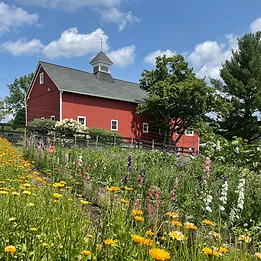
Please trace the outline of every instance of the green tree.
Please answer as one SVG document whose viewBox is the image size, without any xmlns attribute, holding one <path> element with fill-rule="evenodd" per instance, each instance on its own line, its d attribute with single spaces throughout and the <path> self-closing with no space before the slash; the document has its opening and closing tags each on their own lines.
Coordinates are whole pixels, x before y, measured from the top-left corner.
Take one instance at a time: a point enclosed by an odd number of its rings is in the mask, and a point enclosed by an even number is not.
<svg viewBox="0 0 261 261">
<path fill-rule="evenodd" d="M 142 73 L 142 77 L 140 81 L 140 87 L 147 92 L 148 97 L 145 103 L 139 105 L 137 109 L 137 114 L 145 114 L 149 116 L 152 123 L 163 131 L 164 135 L 164 143 L 171 143 L 174 132 L 178 129 L 179 135 L 175 136 L 174 144 L 177 143 L 187 128 L 192 127 L 201 120 L 204 115 L 210 110 L 212 92 L 211 88 L 206 86 L 204 79 L 197 78 L 182 55 L 179 55 L 168 58 L 165 56 L 156 58 L 156 68 L 150 71 L 146 70 Z"/>
<path fill-rule="evenodd" d="M 259 114 L 261 107 L 261 31 L 255 34 L 249 33 L 238 39 L 238 50 L 232 50 L 232 57 L 224 63 L 220 71 L 220 75 L 223 81 L 211 79 L 211 82 L 218 92 L 217 93 L 217 105 L 216 112 L 218 117 L 215 124 L 218 133 L 230 140 L 236 136 L 248 140 L 248 142 L 252 142 L 260 137 L 261 137 L 261 123 Z"/>
<path fill-rule="evenodd" d="M 5 98 L 5 102 L 10 113 L 12 113 L 14 117 L 12 121 L 13 124 L 21 125 L 25 125 L 25 97 L 26 93 L 28 90 L 32 81 L 34 74 L 35 73 L 31 73 L 31 74 L 23 76 L 18 79 L 16 78 L 12 84 L 8 85 L 7 85 L 9 89 L 10 95 Z"/>
</svg>

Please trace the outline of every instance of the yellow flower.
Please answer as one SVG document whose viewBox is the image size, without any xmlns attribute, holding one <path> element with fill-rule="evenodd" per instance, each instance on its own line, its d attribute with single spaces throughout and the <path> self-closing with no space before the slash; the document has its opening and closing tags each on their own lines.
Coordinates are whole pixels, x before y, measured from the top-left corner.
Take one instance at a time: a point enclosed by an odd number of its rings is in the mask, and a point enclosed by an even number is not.
<svg viewBox="0 0 261 261">
<path fill-rule="evenodd" d="M 141 210 L 137 210 L 133 209 L 132 212 L 133 215 L 142 215 L 143 213 L 143 211 Z"/>
<path fill-rule="evenodd" d="M 28 203 L 27 206 L 32 207 L 36 204 L 33 203 Z"/>
<path fill-rule="evenodd" d="M 120 199 L 121 202 L 127 204 L 129 203 L 129 200 L 126 200 L 122 198 L 123 199 Z"/>
<path fill-rule="evenodd" d="M 197 229 L 197 225 L 196 227 L 193 223 L 187 222 L 186 224 L 186 228 L 190 230 L 196 230 Z"/>
<path fill-rule="evenodd" d="M 240 235 L 239 237 L 239 241 L 245 241 L 246 243 L 250 243 L 251 242 L 251 238 L 249 236 L 245 235 Z"/>
<path fill-rule="evenodd" d="M 150 230 L 148 230 L 147 232 L 146 230 L 146 235 L 153 236 L 155 233 Z"/>
<path fill-rule="evenodd" d="M 133 189 L 133 188 L 125 186 L 124 189 L 128 191 L 132 191 Z"/>
<path fill-rule="evenodd" d="M 178 218 L 179 216 L 179 214 L 175 212 L 167 212 L 167 215 L 173 218 Z"/>
<path fill-rule="evenodd" d="M 101 250 L 102 249 L 102 245 L 100 244 L 98 244 L 96 248 L 98 249 L 96 250 Z"/>
<path fill-rule="evenodd" d="M 53 186 L 55 188 L 63 188 L 65 185 L 66 184 L 58 183 L 54 183 Z"/>
<path fill-rule="evenodd" d="M 151 245 L 153 244 L 153 240 L 149 240 L 143 237 L 133 234 L 131 236 L 133 241 L 136 243 L 147 245 Z"/>
<path fill-rule="evenodd" d="M 120 191 L 120 188 L 118 187 L 113 186 L 106 189 L 109 191 L 116 192 Z"/>
<path fill-rule="evenodd" d="M 202 249 L 203 253 L 208 255 L 215 256 L 219 256 L 222 254 L 220 253 L 216 250 L 213 248 L 206 247 Z"/>
<path fill-rule="evenodd" d="M 20 196 L 20 193 L 18 192 L 11 192 L 12 195 Z"/>
<path fill-rule="evenodd" d="M 16 253 L 16 247 L 12 245 L 7 246 L 5 248 L 5 252 L 13 254 L 15 251 Z"/>
<path fill-rule="evenodd" d="M 10 222 L 12 222 L 16 220 L 16 218 L 12 217 L 7 220 Z"/>
<path fill-rule="evenodd" d="M 46 243 L 42 243 L 43 248 L 44 247 L 48 246 L 48 244 Z"/>
<path fill-rule="evenodd" d="M 0 195 L 7 195 L 9 193 L 6 191 L 0 191 Z"/>
<path fill-rule="evenodd" d="M 165 260 L 170 259 L 170 254 L 166 251 L 162 249 L 156 248 L 154 248 L 150 250 L 149 253 L 155 260 Z"/>
<path fill-rule="evenodd" d="M 61 198 L 63 195 L 58 193 L 53 193 L 53 197 L 57 199 Z"/>
<path fill-rule="evenodd" d="M 178 226 L 181 227 L 182 225 L 182 223 L 178 221 L 174 220 L 172 220 L 172 225 Z"/>
<path fill-rule="evenodd" d="M 61 249 L 64 247 L 62 245 L 58 245 L 58 248 Z"/>
<path fill-rule="evenodd" d="M 141 216 L 134 216 L 134 219 L 139 222 L 144 221 L 144 218 Z"/>
<path fill-rule="evenodd" d="M 111 245 L 115 244 L 117 240 L 107 239 L 105 240 L 104 241 L 106 245 Z"/>
<path fill-rule="evenodd" d="M 22 192 L 24 194 L 29 195 L 33 194 L 29 191 L 26 191 L 26 190 Z"/>
<path fill-rule="evenodd" d="M 32 230 L 30 231 L 34 231 L 34 232 L 38 230 L 38 229 L 34 227 L 30 229 Z"/>
<path fill-rule="evenodd" d="M 177 240 L 180 241 L 187 240 L 187 237 L 180 231 L 172 231 L 174 232 L 170 232 L 169 234 L 172 238 Z"/>
<path fill-rule="evenodd" d="M 84 256 L 88 256 L 91 255 L 91 252 L 86 250 L 83 250 L 82 253 Z"/>
<path fill-rule="evenodd" d="M 207 225 L 214 226 L 216 225 L 211 221 L 206 219 L 205 218 L 202 222 Z"/>
<path fill-rule="evenodd" d="M 68 197 L 68 201 L 72 201 L 74 199 L 72 197 Z"/>
<path fill-rule="evenodd" d="M 168 239 L 164 236 L 163 236 L 159 239 L 162 241 L 166 241 Z"/>
<path fill-rule="evenodd" d="M 219 247 L 218 249 L 219 253 L 227 253 L 230 251 L 228 249 L 223 247 Z"/>
<path fill-rule="evenodd" d="M 257 252 L 256 254 L 255 252 L 255 256 L 260 260 L 261 260 L 261 253 Z"/>
<path fill-rule="evenodd" d="M 87 205 L 92 203 L 90 202 L 85 200 L 81 200 L 79 201 L 83 204 L 81 205 Z"/>
</svg>

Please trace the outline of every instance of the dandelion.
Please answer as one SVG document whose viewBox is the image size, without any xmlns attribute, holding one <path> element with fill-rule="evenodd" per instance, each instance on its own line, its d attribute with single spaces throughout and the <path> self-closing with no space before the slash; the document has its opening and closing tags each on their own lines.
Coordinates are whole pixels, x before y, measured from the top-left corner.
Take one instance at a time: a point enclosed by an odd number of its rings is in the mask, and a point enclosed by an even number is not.
<svg viewBox="0 0 261 261">
<path fill-rule="evenodd" d="M 201 222 L 204 223 L 206 225 L 212 226 L 216 226 L 215 225 L 212 221 L 205 219 Z"/>
<path fill-rule="evenodd" d="M 134 219 L 139 222 L 145 221 L 143 220 L 145 219 L 141 216 L 134 216 Z"/>
<path fill-rule="evenodd" d="M 117 241 L 118 240 L 107 239 L 103 241 L 105 242 L 104 243 L 107 245 L 112 245 L 116 243 Z"/>
<path fill-rule="evenodd" d="M 197 229 L 197 225 L 196 227 L 193 223 L 188 222 L 184 225 L 186 225 L 186 229 L 192 230 L 196 230 Z"/>
<path fill-rule="evenodd" d="M 5 252 L 13 254 L 15 251 L 16 253 L 16 247 L 12 245 L 7 246 L 5 248 Z"/>
<path fill-rule="evenodd" d="M 170 237 L 179 241 L 187 240 L 187 237 L 180 231 L 172 231 L 174 232 L 170 232 L 169 235 Z"/>
<path fill-rule="evenodd" d="M 150 256 L 151 256 L 156 260 L 164 260 L 162 261 L 169 259 L 170 259 L 170 253 L 169 253 L 166 251 L 162 249 L 156 248 L 154 248 L 149 251 Z"/>
<path fill-rule="evenodd" d="M 107 190 L 112 192 L 116 192 L 120 191 L 120 188 L 118 187 L 113 186 L 108 188 L 107 189 Z"/>
<path fill-rule="evenodd" d="M 91 251 L 83 250 L 82 253 L 84 256 L 88 256 L 91 255 Z"/>
<path fill-rule="evenodd" d="M 205 254 L 212 256 L 221 256 L 221 253 L 220 253 L 216 250 L 213 248 L 206 247 L 202 249 L 202 252 Z"/>
<path fill-rule="evenodd" d="M 58 193 L 53 193 L 53 197 L 56 199 L 60 199 L 63 195 Z"/>
</svg>

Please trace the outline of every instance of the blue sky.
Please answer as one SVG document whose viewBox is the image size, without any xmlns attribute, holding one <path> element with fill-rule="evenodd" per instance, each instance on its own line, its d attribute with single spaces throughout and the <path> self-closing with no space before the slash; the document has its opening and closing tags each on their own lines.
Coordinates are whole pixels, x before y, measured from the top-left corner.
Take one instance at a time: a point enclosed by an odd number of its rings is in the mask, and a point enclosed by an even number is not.
<svg viewBox="0 0 261 261">
<path fill-rule="evenodd" d="M 4 0 L 0 2 L 0 98 L 9 94 L 7 84 L 12 83 L 14 79 L 34 71 L 39 60 L 46 61 L 91 72 L 89 61 L 100 49 L 100 38 L 103 38 L 103 49 L 114 63 L 111 69 L 113 77 L 131 81 L 138 82 L 143 69 L 153 69 L 155 57 L 162 54 L 171 55 L 175 53 L 180 53 L 184 55 L 199 77 L 209 76 L 219 78 L 219 69 L 222 63 L 231 56 L 230 48 L 237 49 L 237 38 L 248 32 L 255 32 L 261 30 L 261 0 L 213 0 L 185 1 L 169 0 L 156 1 L 142 0 Z"/>
</svg>

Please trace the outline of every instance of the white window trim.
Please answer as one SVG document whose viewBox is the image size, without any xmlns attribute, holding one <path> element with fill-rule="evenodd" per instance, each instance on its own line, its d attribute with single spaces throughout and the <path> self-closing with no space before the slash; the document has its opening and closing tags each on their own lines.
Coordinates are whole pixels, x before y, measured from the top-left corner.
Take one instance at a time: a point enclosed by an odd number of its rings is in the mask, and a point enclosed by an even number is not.
<svg viewBox="0 0 261 261">
<path fill-rule="evenodd" d="M 185 130 L 185 135 L 188 136 L 194 136 L 194 130 L 188 129 Z M 193 132 L 190 134 L 188 134 L 187 131 L 190 130 Z"/>
<path fill-rule="evenodd" d="M 53 115 L 49 117 L 51 118 L 50 119 L 55 121 L 55 115 Z"/>
<path fill-rule="evenodd" d="M 114 131 L 118 131 L 118 120 L 111 120 L 111 130 Z M 113 129 L 112 126 L 112 122 L 116 122 L 116 129 Z"/>
<path fill-rule="evenodd" d="M 44 72 L 41 72 L 40 75 L 40 84 L 43 84 L 44 82 Z"/>
<path fill-rule="evenodd" d="M 80 123 L 79 120 L 81 118 L 85 119 L 84 120 L 84 124 L 83 124 L 86 128 L 86 117 L 84 116 L 78 116 L 77 119 L 78 123 Z"/>
<path fill-rule="evenodd" d="M 149 123 L 143 123 L 142 126 L 142 132 L 145 133 L 149 133 Z M 144 126 L 147 126 L 147 130 L 144 130 Z"/>
</svg>

